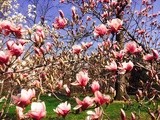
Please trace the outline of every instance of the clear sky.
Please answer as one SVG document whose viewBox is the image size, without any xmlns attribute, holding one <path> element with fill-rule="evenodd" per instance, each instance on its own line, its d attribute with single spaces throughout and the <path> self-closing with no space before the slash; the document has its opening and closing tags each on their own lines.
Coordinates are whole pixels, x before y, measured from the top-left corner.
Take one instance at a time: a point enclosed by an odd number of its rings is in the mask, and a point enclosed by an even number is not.
<svg viewBox="0 0 160 120">
<path fill-rule="evenodd" d="M 38 15 L 36 21 L 36 22 L 40 21 L 41 14 L 42 15 L 44 15 L 46 20 L 48 21 L 50 25 L 54 21 L 55 17 L 59 16 L 59 12 L 57 11 L 62 10 L 63 10 L 64 13 L 67 18 L 70 18 L 71 16 L 71 9 L 72 5 L 68 4 L 61 4 L 60 5 L 59 0 L 18 0 L 18 1 L 20 5 L 19 11 L 26 15 L 27 17 L 28 15 L 27 16 L 28 5 L 31 4 L 27 1 L 32 1 L 34 2 L 33 4 L 36 2 L 34 1 L 39 1 L 39 3 L 37 5 L 37 10 L 36 8 L 37 14 Z M 154 4 L 154 9 L 150 12 L 156 13 L 160 12 L 160 0 L 157 0 Z M 135 3 L 136 3 L 136 7 L 134 7 L 138 10 L 142 7 L 141 4 L 141 0 L 132 0 L 134 4 Z M 47 11 L 45 11 L 48 6 L 49 10 Z M 98 20 L 96 23 L 97 24 L 99 24 Z M 45 14 L 46 12 L 46 16 Z M 159 20 L 158 21 L 159 23 Z"/>
</svg>

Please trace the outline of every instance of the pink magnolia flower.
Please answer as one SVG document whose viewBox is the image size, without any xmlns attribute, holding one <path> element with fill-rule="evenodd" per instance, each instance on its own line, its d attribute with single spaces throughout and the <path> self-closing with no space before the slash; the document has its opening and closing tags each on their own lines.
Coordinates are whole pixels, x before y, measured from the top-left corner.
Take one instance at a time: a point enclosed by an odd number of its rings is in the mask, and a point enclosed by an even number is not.
<svg viewBox="0 0 160 120">
<path fill-rule="evenodd" d="M 124 55 L 125 54 L 123 50 L 119 51 L 121 52 L 113 51 L 114 58 L 115 57 L 117 59 L 123 60 L 122 59 Z"/>
<path fill-rule="evenodd" d="M 6 36 L 10 34 L 11 33 L 11 29 L 13 26 L 11 22 L 7 20 L 3 20 L 5 21 L 0 22 L 0 26 L 1 30 L 0 30 L 2 33 L 3 34 Z"/>
<path fill-rule="evenodd" d="M 137 45 L 133 40 L 132 42 L 128 42 L 125 46 L 124 51 L 125 49 L 125 52 L 132 54 L 138 53 L 142 51 L 142 48 L 141 47 L 137 47 Z"/>
<path fill-rule="evenodd" d="M 23 30 L 21 25 L 16 26 L 18 27 L 13 27 L 12 26 L 11 31 L 17 38 L 21 38 L 22 36 L 22 34 L 24 30 Z"/>
<path fill-rule="evenodd" d="M 111 3 L 112 6 L 116 6 L 118 2 L 117 0 L 112 0 Z"/>
<path fill-rule="evenodd" d="M 24 109 L 18 106 L 16 106 L 16 112 L 18 119 L 19 120 L 24 119 L 25 116 L 23 112 Z"/>
<path fill-rule="evenodd" d="M 93 106 L 93 103 L 94 99 L 88 96 L 86 96 L 83 100 L 82 102 L 79 98 L 75 98 L 78 105 L 73 108 L 74 110 L 81 109 L 81 110 L 85 110 L 89 107 Z"/>
<path fill-rule="evenodd" d="M 101 2 L 105 2 L 109 3 L 111 1 L 109 0 L 98 0 Z"/>
<path fill-rule="evenodd" d="M 123 109 L 121 109 L 121 119 L 123 120 L 127 120 L 126 115 Z"/>
<path fill-rule="evenodd" d="M 64 84 L 63 87 L 65 89 L 67 96 L 70 96 L 71 92 L 67 84 Z"/>
<path fill-rule="evenodd" d="M 119 67 L 120 71 L 119 73 L 121 74 L 125 74 L 126 72 L 130 72 L 133 68 L 134 64 L 130 61 L 127 63 L 128 62 L 123 62 L 122 65 L 122 67 Z"/>
<path fill-rule="evenodd" d="M 67 100 L 66 102 L 62 103 L 59 104 L 55 110 L 54 108 L 54 112 L 56 112 L 59 116 L 66 117 L 67 113 L 68 115 L 71 109 L 71 104 L 67 104 Z"/>
<path fill-rule="evenodd" d="M 99 35 L 101 37 L 105 35 L 111 33 L 109 31 L 104 24 L 102 24 L 100 25 L 95 27 L 93 34 L 94 32 L 94 36 L 98 37 Z"/>
<path fill-rule="evenodd" d="M 91 21 L 92 19 L 92 17 L 91 16 L 87 16 L 86 19 L 87 21 Z"/>
<path fill-rule="evenodd" d="M 144 29 L 140 29 L 136 31 L 138 32 L 137 33 L 141 35 L 145 33 L 145 30 Z"/>
<path fill-rule="evenodd" d="M 24 47 L 20 44 L 16 45 L 18 44 L 13 44 L 11 50 L 10 49 L 11 54 L 17 56 L 17 57 L 21 55 L 23 53 Z"/>
<path fill-rule="evenodd" d="M 152 52 L 154 59 L 158 59 L 159 55 L 158 51 L 153 49 L 152 48 Z"/>
<path fill-rule="evenodd" d="M 60 3 L 64 3 L 66 1 L 64 0 L 60 0 Z"/>
<path fill-rule="evenodd" d="M 57 82 L 56 88 L 61 89 L 63 86 L 63 80 L 61 80 Z"/>
<path fill-rule="evenodd" d="M 36 33 L 34 35 L 34 40 L 37 45 L 38 45 L 43 42 L 43 38 Z"/>
<path fill-rule="evenodd" d="M 0 51 L 0 64 L 4 64 L 8 63 L 9 59 L 9 55 L 2 51 Z"/>
<path fill-rule="evenodd" d="M 111 71 L 117 71 L 117 63 L 114 61 L 113 60 L 110 64 L 110 65 L 104 67 L 108 70 Z"/>
<path fill-rule="evenodd" d="M 30 104 L 31 102 L 31 100 L 34 96 L 35 98 L 35 90 L 33 89 L 29 89 L 28 91 L 24 89 L 22 89 L 20 94 L 17 96 L 12 95 L 12 97 L 14 104 L 18 105 L 16 106 L 24 107 Z"/>
<path fill-rule="evenodd" d="M 136 120 L 136 117 L 134 113 L 132 111 L 131 113 L 131 120 Z"/>
<path fill-rule="evenodd" d="M 0 22 L 0 33 L 1 31 L 3 35 L 4 34 L 6 36 L 10 34 L 11 33 L 13 33 L 16 37 L 21 38 L 22 36 L 22 30 L 23 32 L 22 27 L 23 26 L 19 25 L 17 26 L 11 22 L 7 20 L 3 20 L 5 21 Z"/>
<path fill-rule="evenodd" d="M 7 44 L 7 46 L 11 54 L 11 55 L 19 57 L 17 56 L 19 56 L 23 53 L 24 49 L 25 48 L 21 45 L 23 44 L 17 44 L 13 41 L 8 41 Z"/>
<path fill-rule="evenodd" d="M 59 16 L 60 17 L 56 18 L 54 23 L 53 24 L 54 28 L 58 29 L 62 29 L 66 27 L 65 26 L 67 25 L 67 19 L 65 18 L 63 18 Z"/>
<path fill-rule="evenodd" d="M 45 35 L 42 27 L 41 26 L 37 26 L 36 30 L 36 34 L 40 37 L 45 38 Z"/>
<path fill-rule="evenodd" d="M 146 61 L 152 61 L 154 59 L 152 54 L 145 54 L 147 55 L 143 56 L 143 59 Z"/>
<path fill-rule="evenodd" d="M 87 111 L 88 116 L 87 119 L 88 120 L 101 120 L 102 118 L 103 110 L 100 109 L 100 107 L 97 108 L 96 107 L 94 111 Z"/>
<path fill-rule="evenodd" d="M 78 54 L 82 51 L 82 47 L 79 45 L 76 45 L 72 46 L 72 51 L 74 54 Z"/>
<path fill-rule="evenodd" d="M 44 102 L 32 102 L 31 106 L 31 110 L 27 113 L 27 117 L 28 116 L 33 119 L 36 120 L 40 120 L 46 116 L 46 107 Z"/>
<path fill-rule="evenodd" d="M 16 43 L 12 40 L 9 40 L 9 42 L 8 40 L 6 44 L 8 49 L 11 50 L 12 49 L 12 45 Z"/>
<path fill-rule="evenodd" d="M 142 58 L 146 61 L 148 61 L 157 60 L 159 57 L 159 55 L 157 50 L 152 49 L 152 54 L 147 54 Z"/>
<path fill-rule="evenodd" d="M 100 105 L 107 104 L 110 102 L 111 98 L 109 95 L 105 95 L 100 92 L 101 91 L 97 91 L 93 94 L 95 95 L 94 101 Z"/>
<path fill-rule="evenodd" d="M 50 49 L 51 51 L 52 46 L 53 45 L 49 42 L 47 42 L 46 45 L 46 50 L 48 53 Z"/>
<path fill-rule="evenodd" d="M 99 82 L 97 81 L 93 81 L 91 85 L 91 88 L 93 93 L 97 91 L 99 91 L 100 87 Z"/>
<path fill-rule="evenodd" d="M 44 55 L 45 49 L 42 47 L 39 48 L 35 47 L 34 46 L 35 53 L 39 56 L 40 56 Z"/>
<path fill-rule="evenodd" d="M 80 71 L 80 72 L 76 74 L 76 80 L 73 84 L 72 82 L 71 85 L 77 85 L 83 87 L 85 87 L 87 84 L 89 80 L 88 73 L 85 71 Z"/>
<path fill-rule="evenodd" d="M 22 46 L 28 42 L 27 40 L 19 39 L 18 40 L 18 44 L 19 42 Z"/>
<path fill-rule="evenodd" d="M 113 19 L 112 20 L 107 22 L 109 27 L 112 32 L 118 32 L 118 29 L 119 31 L 122 27 L 123 21 L 117 18 Z"/>
<path fill-rule="evenodd" d="M 87 43 L 82 42 L 82 48 L 86 50 L 86 49 L 90 48 L 93 44 L 93 42 L 85 42 Z"/>
</svg>

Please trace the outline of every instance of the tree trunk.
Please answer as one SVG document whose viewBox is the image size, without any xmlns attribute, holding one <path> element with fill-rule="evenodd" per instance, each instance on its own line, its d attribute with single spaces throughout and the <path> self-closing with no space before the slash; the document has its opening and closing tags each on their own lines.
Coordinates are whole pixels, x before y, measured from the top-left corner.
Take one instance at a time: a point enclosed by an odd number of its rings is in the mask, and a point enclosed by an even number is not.
<svg viewBox="0 0 160 120">
<path fill-rule="evenodd" d="M 127 75 L 118 75 L 117 78 L 117 80 L 115 84 L 116 95 L 115 98 L 117 100 L 123 100 L 123 98 L 124 96 L 127 100 L 129 97 L 126 90 L 127 84 L 126 85 L 127 81 L 125 76 Z"/>
<path fill-rule="evenodd" d="M 122 100 L 124 95 L 125 98 L 127 96 L 128 97 L 126 90 L 126 83 L 127 81 L 125 76 L 127 75 L 123 74 L 125 75 L 118 74 L 116 83 L 115 84 L 116 95 L 115 98 L 117 100 Z M 121 31 L 116 35 L 116 40 L 120 46 L 120 49 L 123 49 L 124 43 L 124 33 L 125 32 Z M 118 12 L 117 10 L 117 14 L 116 17 L 122 20 L 123 20 L 123 14 L 122 16 L 121 11 L 122 13 L 125 7 L 125 4 L 124 6 L 120 6 L 121 8 Z M 123 0 L 118 0 L 118 3 L 121 3 L 122 1 Z"/>
</svg>

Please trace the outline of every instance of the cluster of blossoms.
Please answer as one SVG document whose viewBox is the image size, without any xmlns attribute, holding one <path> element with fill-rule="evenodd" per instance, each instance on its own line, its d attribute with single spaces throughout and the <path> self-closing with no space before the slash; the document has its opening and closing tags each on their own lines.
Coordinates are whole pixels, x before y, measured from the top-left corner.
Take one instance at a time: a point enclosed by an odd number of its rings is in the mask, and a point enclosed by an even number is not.
<svg viewBox="0 0 160 120">
<path fill-rule="evenodd" d="M 21 25 L 16 26 L 15 24 L 7 20 L 3 20 L 5 21 L 0 21 L 0 33 L 6 36 L 10 34 L 12 34 L 16 36 L 17 38 L 21 38 L 22 36 L 22 34 L 23 30 Z"/>
<path fill-rule="evenodd" d="M 22 89 L 20 94 L 16 96 L 12 95 L 13 102 L 16 106 L 16 111 L 18 118 L 18 119 L 22 119 L 31 118 L 36 120 L 40 120 L 46 116 L 46 110 L 45 103 L 43 102 L 32 102 L 32 99 L 35 98 L 35 90 L 33 89 L 29 89 L 28 91 L 24 89 Z M 24 114 L 25 107 L 29 105 L 30 103 L 31 105 L 31 110 Z"/>
<path fill-rule="evenodd" d="M 112 20 L 107 22 L 108 26 L 108 27 L 107 29 L 106 25 L 102 24 L 98 26 L 97 25 L 94 30 L 94 34 L 97 38 L 98 36 L 103 37 L 105 35 L 110 35 L 110 33 L 117 33 L 122 27 L 123 21 L 117 18 L 113 19 Z"/>
<path fill-rule="evenodd" d="M 102 116 L 102 111 L 103 111 L 100 107 L 96 107 L 98 106 L 101 106 L 105 104 L 109 104 L 111 101 L 111 97 L 100 92 L 100 88 L 101 88 L 98 81 L 93 81 L 91 85 L 91 88 L 94 95 L 94 97 L 87 96 L 82 100 L 81 100 L 77 97 L 75 97 L 75 100 L 77 104 L 73 109 L 73 110 L 77 111 L 78 110 L 80 112 L 86 110 L 91 107 L 96 106 L 95 113 L 91 111 L 89 111 L 87 112 L 88 116 L 87 119 L 93 119 L 95 118 L 100 119 Z M 81 86 L 84 90 L 88 83 L 90 78 L 89 79 L 88 72 L 86 71 L 80 71 L 80 72 L 76 74 L 76 81 L 70 84 L 74 86 Z M 69 113 L 71 110 L 71 104 L 66 102 L 58 105 L 56 109 L 54 109 L 58 116 L 61 116 L 65 118 Z M 63 86 L 63 84 L 64 83 L 60 82 L 57 87 L 62 88 L 59 86 Z M 69 89 L 68 86 L 67 88 Z"/>
</svg>

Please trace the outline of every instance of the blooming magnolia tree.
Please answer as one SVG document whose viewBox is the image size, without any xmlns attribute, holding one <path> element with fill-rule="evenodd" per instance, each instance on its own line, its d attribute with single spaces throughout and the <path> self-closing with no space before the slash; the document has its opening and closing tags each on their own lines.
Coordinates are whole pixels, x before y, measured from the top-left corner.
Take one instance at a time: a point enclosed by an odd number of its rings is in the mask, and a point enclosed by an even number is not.
<svg viewBox="0 0 160 120">
<path fill-rule="evenodd" d="M 46 116 L 46 109 L 45 102 L 40 102 L 40 95 L 51 93 L 56 99 L 61 101 L 57 94 L 64 95 L 75 99 L 76 106 L 72 108 L 77 114 L 93 107 L 94 111 L 91 110 L 87 111 L 88 116 L 86 120 L 99 120 L 103 119 L 105 114 L 102 106 L 111 104 L 113 100 L 117 99 L 120 100 L 124 99 L 125 101 L 130 100 L 127 90 L 134 88 L 137 102 L 141 103 L 142 101 L 147 100 L 151 101 L 159 97 L 159 90 L 158 88 L 160 84 L 159 76 L 159 53 L 160 49 L 159 44 L 159 35 L 158 35 L 160 27 L 158 19 L 160 12 L 154 13 L 154 6 L 156 2 L 152 0 L 140 0 L 138 5 L 137 1 L 123 0 L 78 0 L 66 0 L 54 1 L 64 6 L 68 6 L 72 5 L 70 12 L 66 13 L 61 9 L 51 24 L 45 21 L 45 20 L 38 23 L 34 20 L 34 25 L 30 27 L 27 26 L 27 22 L 25 16 L 18 14 L 14 15 L 14 11 L 18 10 L 18 6 L 20 3 L 14 1 L 8 0 L 9 5 L 5 2 L 4 6 L 8 5 L 8 10 L 4 14 L 5 18 L 0 21 L 0 35 L 1 39 L 0 54 L 0 73 L 1 79 L 0 88 L 0 96 L 1 100 L 4 99 L 0 114 L 0 118 L 5 118 L 11 102 L 16 105 L 17 119 L 29 119 L 40 120 Z M 71 111 L 71 104 L 66 101 L 58 105 L 57 108 L 53 108 L 57 115 L 65 118 Z M 152 118 L 158 119 L 160 113 L 153 113 L 150 109 L 149 113 Z M 121 116 L 122 120 L 126 119 L 125 113 L 121 108 Z M 31 110 L 25 113 L 25 108 L 31 104 Z M 132 113 L 132 120 L 136 119 L 135 113 Z M 83 99 L 79 98 L 80 93 L 84 94 Z M 12 9 L 11 4 L 17 6 Z"/>
</svg>

